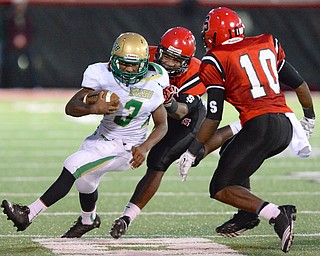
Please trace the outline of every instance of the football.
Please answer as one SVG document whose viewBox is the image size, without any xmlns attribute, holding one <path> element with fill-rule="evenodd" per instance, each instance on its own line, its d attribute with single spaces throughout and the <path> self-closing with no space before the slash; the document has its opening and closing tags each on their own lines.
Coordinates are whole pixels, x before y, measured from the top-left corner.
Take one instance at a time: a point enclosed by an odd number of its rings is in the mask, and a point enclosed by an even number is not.
<svg viewBox="0 0 320 256">
<path fill-rule="evenodd" d="M 119 102 L 119 96 L 116 94 L 108 90 L 97 90 L 90 92 L 86 95 L 85 94 L 84 100 L 83 98 L 84 103 L 89 104 L 94 104 L 97 102 L 100 92 L 103 91 L 103 93 L 102 98 L 105 99 L 106 102 Z"/>
</svg>

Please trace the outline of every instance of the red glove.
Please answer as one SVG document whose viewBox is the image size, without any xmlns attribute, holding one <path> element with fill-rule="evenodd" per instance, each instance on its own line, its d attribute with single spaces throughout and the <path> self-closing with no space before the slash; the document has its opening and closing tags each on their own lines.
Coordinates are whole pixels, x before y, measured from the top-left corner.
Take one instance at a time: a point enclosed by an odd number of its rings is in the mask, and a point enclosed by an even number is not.
<svg viewBox="0 0 320 256">
<path fill-rule="evenodd" d="M 163 95 L 165 100 L 164 103 L 165 107 L 166 105 L 170 105 L 173 99 L 173 98 L 175 91 L 174 87 L 170 85 L 171 86 L 167 86 L 164 90 L 163 88 Z"/>
</svg>

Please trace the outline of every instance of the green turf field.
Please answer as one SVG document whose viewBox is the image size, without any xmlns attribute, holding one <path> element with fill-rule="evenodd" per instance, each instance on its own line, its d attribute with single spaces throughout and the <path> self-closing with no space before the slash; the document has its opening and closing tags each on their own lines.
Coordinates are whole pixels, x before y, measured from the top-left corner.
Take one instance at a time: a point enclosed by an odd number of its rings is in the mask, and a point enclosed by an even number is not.
<svg viewBox="0 0 320 256">
<path fill-rule="evenodd" d="M 60 99 L 38 99 L 31 97 L 12 99 L 0 96 L 0 200 L 7 199 L 14 202 L 28 205 L 40 196 L 56 178 L 60 173 L 64 159 L 78 149 L 83 139 L 93 131 L 97 125 L 99 118 L 95 117 L 73 119 L 64 115 L 65 96 Z M 198 167 L 191 170 L 187 182 L 181 183 L 175 163 L 169 169 L 157 194 L 133 223 L 124 238 L 117 241 L 109 253 L 101 248 L 101 255 L 117 255 L 116 252 L 124 248 L 122 241 L 139 238 L 138 242 L 130 243 L 130 251 L 120 255 L 160 255 L 162 250 L 166 251 L 165 255 L 189 255 L 185 252 L 178 254 L 179 250 L 171 250 L 161 245 L 152 249 L 148 242 L 152 238 L 198 238 L 209 239 L 213 243 L 226 245 L 235 251 L 228 254 L 214 254 L 199 247 L 199 255 L 282 255 L 280 248 L 280 241 L 266 221 L 262 220 L 258 227 L 245 233 L 238 238 L 228 239 L 217 236 L 214 231 L 215 227 L 231 217 L 235 209 L 213 200 L 208 197 L 208 185 L 218 160 L 217 154 L 211 154 Z M 276 204 L 295 204 L 299 212 L 295 224 L 295 238 L 289 254 L 293 256 L 310 255 L 320 255 L 320 206 L 319 202 L 320 188 L 320 122 L 318 117 L 315 132 L 311 140 L 314 155 L 308 159 L 295 158 L 290 151 L 267 161 L 252 179 L 252 190 L 259 196 Z M 51 242 L 60 237 L 73 223 L 79 215 L 80 210 L 77 191 L 73 188 L 67 196 L 38 217 L 26 231 L 17 233 L 11 222 L 6 220 L 6 216 L 0 212 L 0 255 L 57 255 L 40 244 L 37 239 L 46 239 Z M 145 166 L 133 171 L 106 174 L 99 187 L 98 213 L 102 218 L 101 228 L 88 233 L 85 237 L 74 242 L 73 246 L 88 240 L 88 244 L 98 240 L 105 246 L 114 242 L 107 233 L 112 222 L 122 211 L 137 183 L 145 171 Z M 223 124 L 236 120 L 238 115 L 227 105 L 224 115 Z M 294 95 L 288 95 L 288 103 L 296 112 L 298 119 L 303 115 Z M 59 255 L 90 255 L 85 249 L 78 251 L 72 249 Z M 318 116 L 320 115 L 320 96 L 318 93 L 314 99 Z M 152 250 L 159 251 L 159 254 L 155 254 Z M 197 246 L 189 243 L 193 249 Z"/>
</svg>

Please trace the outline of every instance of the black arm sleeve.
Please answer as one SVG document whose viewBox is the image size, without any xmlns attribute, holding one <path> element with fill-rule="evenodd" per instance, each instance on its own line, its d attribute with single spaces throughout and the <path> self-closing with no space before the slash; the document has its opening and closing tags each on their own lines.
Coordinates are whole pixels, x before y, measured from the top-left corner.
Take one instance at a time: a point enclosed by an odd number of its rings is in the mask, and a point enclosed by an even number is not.
<svg viewBox="0 0 320 256">
<path fill-rule="evenodd" d="M 187 105 L 189 113 L 196 109 L 197 109 L 199 103 L 200 105 L 201 101 L 201 100 L 199 96 L 195 96 L 187 94 L 180 94 L 177 100 L 179 102 L 185 103 Z"/>
<path fill-rule="evenodd" d="M 216 120 L 221 120 L 222 118 L 224 99 L 224 88 L 220 86 L 211 86 L 207 88 L 207 94 L 208 98 L 207 99 L 207 113 L 206 117 L 209 119 Z"/>
<path fill-rule="evenodd" d="M 279 81 L 284 84 L 292 88 L 292 89 L 296 89 L 298 87 L 302 84 L 304 80 L 292 65 L 286 61 L 285 62 L 283 66 L 279 72 Z"/>
</svg>

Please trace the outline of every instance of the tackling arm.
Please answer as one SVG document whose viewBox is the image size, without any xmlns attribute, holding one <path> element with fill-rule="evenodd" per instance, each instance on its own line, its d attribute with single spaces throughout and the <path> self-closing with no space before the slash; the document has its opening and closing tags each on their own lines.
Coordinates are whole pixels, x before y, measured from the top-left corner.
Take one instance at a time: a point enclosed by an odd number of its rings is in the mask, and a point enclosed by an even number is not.
<svg viewBox="0 0 320 256">
<path fill-rule="evenodd" d="M 207 115 L 202 123 L 196 137 L 191 144 L 186 152 L 182 154 L 179 160 L 179 174 L 182 178 L 182 182 L 186 180 L 188 172 L 191 167 L 195 162 L 197 153 L 201 151 L 205 147 L 204 145 L 210 141 L 213 137 L 217 130 L 221 119 L 223 110 L 224 94 L 224 90 L 222 90 L 221 86 L 213 86 L 207 88 L 208 100 Z M 214 142 L 213 140 L 210 142 Z"/>
</svg>

